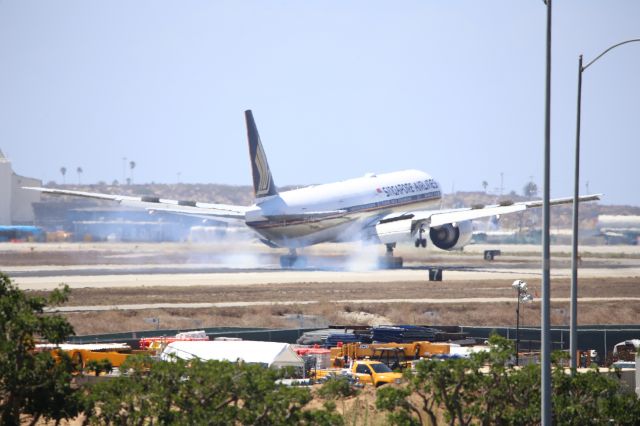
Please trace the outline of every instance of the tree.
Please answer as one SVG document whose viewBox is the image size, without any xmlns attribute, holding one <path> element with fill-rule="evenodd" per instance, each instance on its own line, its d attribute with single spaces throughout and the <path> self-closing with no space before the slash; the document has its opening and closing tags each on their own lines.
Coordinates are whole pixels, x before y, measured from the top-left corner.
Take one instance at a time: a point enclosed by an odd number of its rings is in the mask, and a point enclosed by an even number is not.
<svg viewBox="0 0 640 426">
<path fill-rule="evenodd" d="M 391 411 L 388 419 L 391 424 L 426 424 L 422 413 L 426 413 L 430 424 L 437 425 L 439 412 L 444 411 L 445 419 L 452 424 L 468 425 L 474 419 L 468 408 L 472 397 L 477 392 L 478 376 L 477 370 L 483 365 L 473 359 L 455 359 L 438 362 L 425 361 L 417 363 L 415 373 L 409 371 L 405 372 L 408 383 L 405 389 L 385 388 L 378 392 L 376 404 L 379 409 Z M 410 395 L 417 395 L 417 399 L 421 404 L 414 403 Z"/>
<path fill-rule="evenodd" d="M 388 411 L 387 421 L 392 424 L 400 425 L 425 424 L 428 418 L 430 424 L 436 425 L 442 416 L 450 424 L 464 424 L 503 425 L 508 424 L 535 425 L 540 423 L 540 365 L 532 364 L 516 369 L 512 367 L 510 361 L 514 353 L 512 342 L 493 334 L 489 340 L 491 351 L 473 354 L 467 359 L 419 362 L 416 366 L 416 371 L 406 373 L 407 381 L 405 387 L 381 389 L 378 393 L 376 404 L 380 409 Z M 553 353 L 553 386 L 554 424 L 640 424 L 640 402 L 633 392 L 623 388 L 617 380 L 595 369 L 589 372 L 575 375 L 567 374 L 560 364 L 561 353 Z"/>
<path fill-rule="evenodd" d="M 65 178 L 67 170 L 64 166 L 60 168 L 60 173 L 62 174 L 63 180 L 63 184 L 67 183 Z"/>
<path fill-rule="evenodd" d="M 634 425 L 640 424 L 640 404 L 636 395 L 632 390 L 620 388 L 619 382 L 608 375 L 599 373 L 596 367 L 587 372 L 574 375 L 565 374 L 564 369 L 555 369 L 552 378 L 554 389 L 552 399 L 554 406 L 554 424 L 606 424 L 613 423 L 617 424 Z M 563 358 L 568 361 L 569 355 L 565 353 L 555 359 Z"/>
<path fill-rule="evenodd" d="M 78 175 L 78 183 L 80 186 L 81 182 L 81 176 L 83 172 L 83 171 L 82 167 L 77 167 L 76 171 Z"/>
<path fill-rule="evenodd" d="M 486 193 L 487 187 L 488 187 L 488 183 L 485 179 L 483 182 L 482 180 L 482 186 L 485 193 Z"/>
<path fill-rule="evenodd" d="M 6 275 L 0 273 L 0 425 L 20 425 L 20 415 L 31 414 L 34 425 L 40 418 L 56 420 L 68 419 L 76 416 L 80 407 L 80 394 L 71 387 L 71 374 L 73 367 L 70 359 L 62 354 L 57 361 L 47 352 L 35 352 L 36 338 L 45 340 L 51 343 L 60 343 L 73 333 L 73 328 L 62 316 L 44 314 L 44 306 L 62 304 L 68 297 L 69 289 L 65 286 L 52 292 L 48 298 L 30 297 L 16 287 Z"/>
<path fill-rule="evenodd" d="M 136 166 L 136 165 L 135 161 L 131 161 L 129 162 L 130 172 L 130 182 L 133 182 L 133 171 Z"/>
<path fill-rule="evenodd" d="M 529 181 L 523 188 L 523 195 L 528 198 L 532 198 L 538 195 L 538 190 L 537 186 L 533 181 Z"/>
<path fill-rule="evenodd" d="M 395 387 L 387 386 L 378 390 L 376 397 L 376 407 L 381 410 L 385 410 L 391 412 L 386 416 L 389 423 L 395 425 L 403 425 L 410 426 L 427 424 L 422 414 L 427 413 L 431 425 L 437 425 L 437 418 L 435 410 L 435 400 L 429 395 L 424 394 L 419 391 L 416 392 L 421 398 L 423 405 L 420 406 L 412 402 L 410 397 L 414 391 L 412 384 L 408 386 L 399 388 Z"/>
<path fill-rule="evenodd" d="M 328 400 L 344 398 L 356 395 L 358 392 L 347 377 L 343 376 L 336 377 L 330 377 L 317 392 L 320 397 Z"/>
<path fill-rule="evenodd" d="M 94 385 L 89 389 L 85 407 L 86 423 L 97 424 L 209 424 L 216 425 L 239 424 L 269 425 L 278 424 L 342 424 L 342 418 L 334 411 L 335 405 L 327 405 L 322 409 L 304 409 L 312 398 L 309 389 L 279 385 L 277 381 L 285 372 L 266 368 L 260 365 L 198 360 L 167 362 L 154 362 L 148 358 L 130 357 L 122 367 L 121 371 L 129 371 L 128 375 Z"/>
<path fill-rule="evenodd" d="M 531 363 L 519 369 L 512 368 L 512 361 L 515 351 L 513 342 L 494 334 L 489 338 L 490 351 L 476 354 L 472 357 L 473 361 L 485 367 L 484 371 L 476 370 L 478 382 L 476 387 L 479 391 L 470 402 L 468 409 L 469 413 L 483 424 L 509 424 L 530 425 L 539 424 L 540 400 L 540 388 L 538 383 L 540 375 L 540 367 Z"/>
</svg>

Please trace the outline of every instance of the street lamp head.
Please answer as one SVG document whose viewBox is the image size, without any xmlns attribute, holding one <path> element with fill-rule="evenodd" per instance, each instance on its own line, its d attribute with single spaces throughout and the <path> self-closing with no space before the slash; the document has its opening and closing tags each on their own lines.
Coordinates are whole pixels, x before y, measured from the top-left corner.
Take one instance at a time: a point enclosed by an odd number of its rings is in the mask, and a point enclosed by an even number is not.
<svg viewBox="0 0 640 426">
<path fill-rule="evenodd" d="M 512 288 L 513 288 L 516 290 L 522 291 L 526 291 L 527 289 L 527 283 L 521 280 L 515 280 L 512 284 Z"/>
</svg>

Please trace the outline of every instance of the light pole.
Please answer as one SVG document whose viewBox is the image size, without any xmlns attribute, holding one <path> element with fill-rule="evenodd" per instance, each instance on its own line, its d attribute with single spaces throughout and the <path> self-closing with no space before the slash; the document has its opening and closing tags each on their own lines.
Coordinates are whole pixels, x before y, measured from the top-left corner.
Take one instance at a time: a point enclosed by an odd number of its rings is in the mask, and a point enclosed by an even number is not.
<svg viewBox="0 0 640 426">
<path fill-rule="evenodd" d="M 630 39 L 611 46 L 605 50 L 593 60 L 583 67 L 583 56 L 579 55 L 578 68 L 578 82 L 577 105 L 575 156 L 574 185 L 573 212 L 572 259 L 572 266 L 570 319 L 570 367 L 574 375 L 578 364 L 577 363 L 576 355 L 578 350 L 577 343 L 577 290 L 578 278 L 577 274 L 578 260 L 578 235 L 579 189 L 580 138 L 581 122 L 581 105 L 582 75 L 585 70 L 608 52 L 615 48 L 628 43 L 636 42 L 640 42 L 640 39 Z"/>
<path fill-rule="evenodd" d="M 520 314 L 519 316 L 520 308 L 520 302 L 527 303 L 525 302 L 530 302 L 534 299 L 528 292 L 527 283 L 521 280 L 517 280 L 512 283 L 512 287 L 517 291 L 517 297 L 516 320 L 516 346 L 515 344 L 516 359 L 515 363 L 517 367 L 519 364 L 519 344 L 520 340 L 519 336 Z"/>
<path fill-rule="evenodd" d="M 542 247 L 541 314 L 541 425 L 550 426 L 552 419 L 551 390 L 551 341 L 550 318 L 550 146 L 551 134 L 550 130 L 551 122 L 551 68 L 552 0 L 544 0 L 547 8 L 546 33 L 546 58 L 545 101 L 545 125 L 544 164 L 543 205 L 542 220 L 543 224 Z"/>
</svg>

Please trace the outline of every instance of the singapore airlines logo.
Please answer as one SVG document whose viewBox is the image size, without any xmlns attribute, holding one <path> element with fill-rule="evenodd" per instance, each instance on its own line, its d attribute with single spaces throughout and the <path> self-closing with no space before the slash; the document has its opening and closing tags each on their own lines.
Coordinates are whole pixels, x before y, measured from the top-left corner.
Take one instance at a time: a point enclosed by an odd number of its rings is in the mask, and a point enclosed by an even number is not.
<svg viewBox="0 0 640 426">
<path fill-rule="evenodd" d="M 271 178 L 265 154 L 260 141 L 258 141 L 255 161 L 259 176 L 259 184 L 257 190 L 257 196 L 267 195 L 269 191 L 271 183 Z"/>
</svg>

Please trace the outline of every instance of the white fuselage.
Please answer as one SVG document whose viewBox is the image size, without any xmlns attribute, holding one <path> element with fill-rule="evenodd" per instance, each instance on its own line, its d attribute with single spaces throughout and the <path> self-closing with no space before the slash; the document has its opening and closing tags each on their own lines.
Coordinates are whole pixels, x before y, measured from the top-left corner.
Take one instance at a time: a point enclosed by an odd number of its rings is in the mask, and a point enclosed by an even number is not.
<svg viewBox="0 0 640 426">
<path fill-rule="evenodd" d="M 280 193 L 274 196 L 259 199 L 245 214 L 246 223 L 267 241 L 281 247 L 296 248 L 324 242 L 336 242 L 368 238 L 368 228 L 386 215 L 398 212 L 409 212 L 413 210 L 437 209 L 440 203 L 441 191 L 439 184 L 426 173 L 414 169 L 397 172 L 367 176 L 334 183 L 312 186 Z"/>
</svg>

